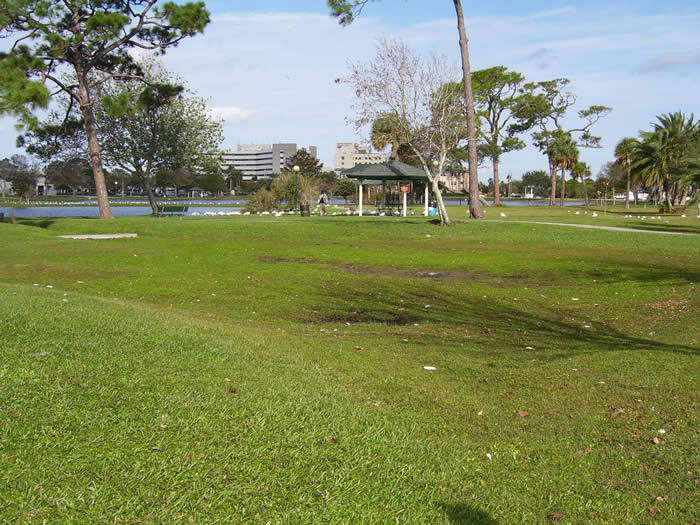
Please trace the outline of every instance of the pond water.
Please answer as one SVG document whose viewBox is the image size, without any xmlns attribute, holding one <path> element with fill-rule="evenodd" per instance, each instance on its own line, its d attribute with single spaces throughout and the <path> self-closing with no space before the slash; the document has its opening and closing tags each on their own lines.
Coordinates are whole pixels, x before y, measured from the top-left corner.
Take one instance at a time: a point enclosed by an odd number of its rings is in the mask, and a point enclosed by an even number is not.
<svg viewBox="0 0 700 525">
<path fill-rule="evenodd" d="M 16 208 L 0 207 L 0 213 L 4 213 L 7 218 L 10 211 L 13 210 L 16 217 L 20 218 L 39 217 L 99 217 L 99 210 L 97 206 L 42 206 L 38 207 L 24 207 Z M 117 217 L 138 216 L 149 215 L 153 212 L 149 206 L 114 206 L 111 208 L 113 216 Z M 226 212 L 242 211 L 242 208 L 236 207 L 203 207 L 205 206 L 194 207 L 190 206 L 187 215 L 191 215 L 196 212 L 201 216 L 206 212 Z"/>
<path fill-rule="evenodd" d="M 8 216 L 10 211 L 14 211 L 16 217 L 20 218 L 39 217 L 99 217 L 99 210 L 97 206 L 72 206 L 67 204 L 60 206 L 47 205 L 28 207 L 0 207 L 0 212 Z M 207 204 L 228 204 L 233 206 L 198 206 L 193 203 L 177 201 L 177 204 L 188 205 L 189 209 L 187 215 L 202 215 L 208 212 L 219 213 L 241 212 L 247 200 L 241 199 L 236 201 L 227 200 L 217 201 L 206 201 Z M 112 203 L 112 214 L 117 217 L 151 215 L 151 208 L 147 206 L 119 206 Z M 543 206 L 548 205 L 548 201 L 516 200 L 518 201 L 504 201 L 505 206 Z M 446 206 L 468 206 L 467 200 L 445 200 Z M 332 200 L 332 204 L 352 206 L 357 207 L 356 203 L 345 203 L 343 199 Z M 565 206 L 582 206 L 584 202 L 565 202 Z M 374 204 L 366 204 L 367 209 L 373 208 Z M 202 204 L 201 200 L 195 204 Z"/>
</svg>

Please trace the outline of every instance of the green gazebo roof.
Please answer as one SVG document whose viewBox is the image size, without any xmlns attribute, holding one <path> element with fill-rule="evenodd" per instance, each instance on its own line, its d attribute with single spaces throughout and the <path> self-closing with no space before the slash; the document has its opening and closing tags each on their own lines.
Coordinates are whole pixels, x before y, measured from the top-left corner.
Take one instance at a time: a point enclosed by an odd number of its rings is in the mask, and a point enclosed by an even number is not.
<svg viewBox="0 0 700 525">
<path fill-rule="evenodd" d="M 349 178 L 365 180 L 370 179 L 376 184 L 381 184 L 381 182 L 391 180 L 399 181 L 418 180 L 426 180 L 427 178 L 423 170 L 414 167 L 399 161 L 388 161 L 390 162 L 379 164 L 358 164 L 353 168 L 342 171 Z"/>
</svg>

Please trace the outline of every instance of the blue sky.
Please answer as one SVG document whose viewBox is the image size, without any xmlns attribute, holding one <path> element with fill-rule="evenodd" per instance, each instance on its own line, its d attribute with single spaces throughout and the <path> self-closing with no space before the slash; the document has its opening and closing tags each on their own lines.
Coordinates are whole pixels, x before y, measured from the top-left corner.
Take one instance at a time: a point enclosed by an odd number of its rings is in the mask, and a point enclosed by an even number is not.
<svg viewBox="0 0 700 525">
<path fill-rule="evenodd" d="M 335 84 L 333 80 L 347 74 L 347 63 L 371 60 L 376 40 L 383 36 L 402 38 L 420 53 L 438 52 L 456 63 L 460 62 L 453 3 L 448 0 L 381 0 L 368 5 L 359 21 L 344 29 L 328 16 L 325 0 L 295 1 L 255 1 L 207 0 L 213 19 L 205 34 L 186 41 L 163 57 L 166 67 L 176 72 L 225 119 L 226 148 L 248 143 L 296 142 L 300 145 L 317 145 L 321 160 L 331 169 L 335 142 L 362 142 L 367 133 L 356 134 L 347 122 L 353 97 L 346 86 Z M 567 77 L 579 101 L 569 122 L 575 126 L 575 111 L 596 103 L 613 107 L 613 111 L 593 131 L 603 137 L 603 149 L 580 152 L 595 174 L 611 156 L 617 141 L 647 128 L 657 114 L 678 111 L 700 114 L 700 5 L 691 1 L 610 3 L 594 0 L 566 4 L 551 1 L 480 3 L 464 3 L 473 70 L 502 64 L 533 81 Z M 516 178 L 530 169 L 546 169 L 546 159 L 533 147 L 503 156 L 501 176 L 511 173 Z M 0 158 L 15 153 L 12 120 L 0 118 Z M 483 181 L 491 175 L 487 165 L 479 171 Z"/>
</svg>

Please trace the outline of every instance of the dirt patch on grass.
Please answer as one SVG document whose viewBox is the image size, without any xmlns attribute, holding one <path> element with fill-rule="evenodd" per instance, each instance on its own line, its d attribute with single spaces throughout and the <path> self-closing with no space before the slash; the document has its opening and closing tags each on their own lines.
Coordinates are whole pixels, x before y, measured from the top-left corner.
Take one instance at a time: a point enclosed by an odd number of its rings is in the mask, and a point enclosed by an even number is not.
<svg viewBox="0 0 700 525">
<path fill-rule="evenodd" d="M 273 256 L 261 256 L 256 259 L 260 262 L 273 264 L 278 263 L 286 263 L 309 264 L 317 264 L 323 262 L 316 259 L 310 258 L 293 258 Z"/>
<path fill-rule="evenodd" d="M 433 281 L 450 281 L 454 280 L 463 281 L 492 281 L 496 280 L 495 285 L 500 286 L 520 285 L 526 277 L 522 275 L 497 275 L 486 273 L 478 273 L 462 271 L 428 270 L 424 269 L 418 270 L 401 269 L 388 267 L 371 267 L 347 264 L 338 266 L 339 271 L 356 274 L 402 278 L 415 278 Z"/>
<path fill-rule="evenodd" d="M 326 313 L 314 312 L 315 315 L 305 320 L 309 322 L 338 323 L 356 324 L 357 323 L 371 323 L 400 326 L 413 324 L 422 318 L 409 312 L 366 311 L 340 312 L 339 311 Z"/>
<path fill-rule="evenodd" d="M 498 275 L 487 273 L 480 273 L 463 271 L 422 269 L 418 270 L 385 266 L 370 266 L 323 261 L 312 258 L 301 258 L 270 256 L 261 256 L 256 259 L 264 263 L 326 264 L 338 271 L 353 274 L 384 277 L 411 279 L 421 279 L 438 282 L 443 281 L 492 281 L 495 286 L 507 287 L 523 285 L 527 275 Z M 542 286 L 548 283 L 537 283 Z"/>
<path fill-rule="evenodd" d="M 659 310 L 667 312 L 680 313 L 685 313 L 689 311 L 690 307 L 690 303 L 687 299 L 683 299 L 679 300 L 670 299 L 668 300 L 662 301 L 650 304 L 650 308 L 655 310 Z"/>
</svg>

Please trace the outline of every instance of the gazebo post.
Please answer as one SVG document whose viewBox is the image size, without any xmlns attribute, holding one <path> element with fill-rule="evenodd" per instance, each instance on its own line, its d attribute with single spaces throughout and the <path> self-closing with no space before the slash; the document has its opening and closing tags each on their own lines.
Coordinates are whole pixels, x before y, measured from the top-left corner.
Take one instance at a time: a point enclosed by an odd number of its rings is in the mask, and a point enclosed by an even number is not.
<svg viewBox="0 0 700 525">
<path fill-rule="evenodd" d="M 424 215 L 428 217 L 428 204 L 429 194 L 428 181 L 426 180 L 425 190 L 424 209 L 425 207 Z"/>
<path fill-rule="evenodd" d="M 363 217 L 363 179 L 360 179 L 359 190 L 359 216 Z"/>
<path fill-rule="evenodd" d="M 383 180 L 382 183 L 382 208 L 385 212 L 386 210 L 386 180 Z"/>
<path fill-rule="evenodd" d="M 403 211 L 402 216 L 405 217 L 407 216 L 407 193 L 403 192 L 405 193 L 402 193 L 403 201 Z"/>
</svg>

